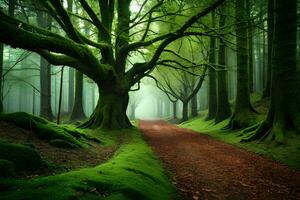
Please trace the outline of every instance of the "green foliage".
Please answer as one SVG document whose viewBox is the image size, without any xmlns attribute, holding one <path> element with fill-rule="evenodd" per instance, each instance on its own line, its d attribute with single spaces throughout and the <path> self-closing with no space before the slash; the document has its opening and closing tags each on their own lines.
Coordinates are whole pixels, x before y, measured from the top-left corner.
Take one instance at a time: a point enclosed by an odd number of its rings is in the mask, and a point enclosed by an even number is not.
<svg viewBox="0 0 300 200">
<path fill-rule="evenodd" d="M 0 159 L 0 178 L 2 178 L 11 177 L 15 175 L 15 169 L 14 165 L 11 161 L 3 159 Z"/>
<path fill-rule="evenodd" d="M 0 150 L 1 148 L 0 155 L 0 159 L 3 159 L 11 161 L 14 165 L 16 172 L 32 171 L 36 170 L 41 167 L 42 161 L 42 160 L 38 152 L 30 147 L 18 144 L 11 143 L 3 141 L 0 141 Z"/>
<path fill-rule="evenodd" d="M 300 136 L 295 133 L 289 132 L 290 137 L 287 137 L 287 142 L 283 145 L 279 145 L 274 142 L 267 141 L 261 142 L 260 141 L 244 143 L 240 143 L 241 139 L 244 137 L 243 130 L 233 131 L 222 130 L 222 128 L 228 123 L 228 119 L 216 125 L 213 120 L 209 121 L 206 121 L 201 118 L 197 118 L 189 121 L 185 123 L 180 125 L 181 127 L 191 129 L 195 131 L 198 131 L 204 134 L 207 134 L 221 141 L 238 146 L 238 147 L 246 149 L 254 152 L 271 158 L 282 163 L 286 164 L 295 169 L 300 169 Z"/>
<path fill-rule="evenodd" d="M 100 165 L 93 168 L 87 168 L 58 175 L 38 178 L 30 180 L 1 180 L 0 183 L 1 186 L 8 189 L 8 191 L 0 193 L 0 199 L 4 200 L 23 199 L 29 199 L 33 200 L 38 199 L 54 199 L 58 200 L 69 199 L 114 199 L 118 200 L 125 199 L 151 199 L 155 200 L 162 199 L 174 199 L 175 190 L 171 184 L 163 173 L 163 169 L 160 162 L 154 156 L 151 150 L 142 139 L 138 131 L 133 129 L 118 131 L 101 133 L 98 132 L 99 138 L 107 138 L 107 142 L 112 142 L 112 138 L 119 134 L 126 135 L 128 139 L 127 143 L 122 146 L 114 157 L 106 163 Z M 97 134 L 95 132 L 90 134 Z"/>
</svg>

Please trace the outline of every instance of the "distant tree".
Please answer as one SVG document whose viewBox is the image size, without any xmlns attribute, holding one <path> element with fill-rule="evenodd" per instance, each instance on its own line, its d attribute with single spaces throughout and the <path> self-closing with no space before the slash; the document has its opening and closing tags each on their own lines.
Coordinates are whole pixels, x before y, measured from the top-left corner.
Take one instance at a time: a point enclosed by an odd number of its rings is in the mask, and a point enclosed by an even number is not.
<svg viewBox="0 0 300 200">
<path fill-rule="evenodd" d="M 40 116 L 41 116 L 48 119 L 49 120 L 53 120 L 54 116 L 52 112 L 51 103 L 51 69 L 50 65 L 51 65 L 46 59 L 41 56 L 40 59 L 40 92 L 41 90 L 40 97 Z M 39 27 L 50 30 L 52 25 L 52 20 L 50 15 L 46 13 L 41 11 L 37 11 L 37 23 Z"/>
</svg>

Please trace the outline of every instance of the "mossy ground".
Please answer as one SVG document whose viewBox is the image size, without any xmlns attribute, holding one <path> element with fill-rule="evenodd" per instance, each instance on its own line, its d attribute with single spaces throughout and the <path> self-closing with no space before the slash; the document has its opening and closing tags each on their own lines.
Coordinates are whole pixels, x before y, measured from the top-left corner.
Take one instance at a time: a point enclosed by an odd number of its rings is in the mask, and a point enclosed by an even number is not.
<svg viewBox="0 0 300 200">
<path fill-rule="evenodd" d="M 210 135 L 210 136 L 224 142 L 238 146 L 238 147 L 246 149 L 268 157 L 272 159 L 288 165 L 289 166 L 296 169 L 300 169 L 300 135 L 293 132 L 288 132 L 289 136 L 290 137 L 286 137 L 286 141 L 285 144 L 279 145 L 275 142 L 269 141 L 256 141 L 244 143 L 239 142 L 245 137 L 241 130 L 234 131 L 222 130 L 222 128 L 228 124 L 228 120 L 215 124 L 213 120 L 209 121 L 205 121 L 203 117 L 198 118 L 192 119 L 180 125 L 180 127 L 185 128 L 191 129 L 195 131 Z"/>
<path fill-rule="evenodd" d="M 35 178 L 30 180 L 12 180 L 8 179 L 0 181 L 0 199 L 7 200 L 32 199 L 30 200 L 39 199 L 59 200 L 66 199 L 115 199 L 119 200 L 124 199 L 151 199 L 155 200 L 162 199 L 174 199 L 175 190 L 165 175 L 160 162 L 156 158 L 151 150 L 146 144 L 137 130 L 133 128 L 125 130 L 104 132 L 93 131 L 88 134 L 97 136 L 101 141 L 105 140 L 107 144 L 117 142 L 116 140 L 121 134 L 126 136 L 123 144 L 112 159 L 105 163 L 91 168 L 84 168 L 57 175 L 44 177 Z"/>
</svg>

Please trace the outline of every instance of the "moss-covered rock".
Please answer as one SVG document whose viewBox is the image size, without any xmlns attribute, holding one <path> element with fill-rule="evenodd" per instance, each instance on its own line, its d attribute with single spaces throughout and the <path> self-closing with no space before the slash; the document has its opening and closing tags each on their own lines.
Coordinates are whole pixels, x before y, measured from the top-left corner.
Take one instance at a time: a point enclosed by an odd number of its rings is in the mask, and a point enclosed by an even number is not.
<svg viewBox="0 0 300 200">
<path fill-rule="evenodd" d="M 66 141 L 71 144 L 75 146 L 80 147 L 82 146 L 80 142 L 76 139 L 79 139 L 81 134 L 77 133 L 78 134 L 72 133 L 75 131 L 67 131 L 66 129 L 44 119 L 24 112 L 18 112 L 16 113 L 2 114 L 0 115 L 0 119 L 10 123 L 14 123 L 17 126 L 24 129 L 32 131 L 40 138 L 49 141 L 57 139 L 60 139 Z"/>
<path fill-rule="evenodd" d="M 9 161 L 13 163 L 15 168 L 16 172 L 32 171 L 36 170 L 41 167 L 42 163 L 42 161 L 41 157 L 37 151 L 27 146 L 7 142 L 3 141 L 0 141 L 0 150 L 1 148 L 0 155 L 0 159 L 4 159 Z"/>
<path fill-rule="evenodd" d="M 14 165 L 11 161 L 3 159 L 0 159 L 0 178 L 2 178 L 13 177 L 15 174 L 15 169 Z"/>
<path fill-rule="evenodd" d="M 48 143 L 51 144 L 53 146 L 60 148 L 67 148 L 71 149 L 78 148 L 78 146 L 76 146 L 76 145 L 64 140 L 60 139 L 56 139 L 52 140 Z"/>
</svg>

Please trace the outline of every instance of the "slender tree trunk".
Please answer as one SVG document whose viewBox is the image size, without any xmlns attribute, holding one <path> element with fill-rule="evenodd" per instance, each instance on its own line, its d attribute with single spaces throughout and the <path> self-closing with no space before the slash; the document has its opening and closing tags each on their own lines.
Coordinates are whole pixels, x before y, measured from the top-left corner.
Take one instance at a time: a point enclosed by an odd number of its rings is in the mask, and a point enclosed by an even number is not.
<svg viewBox="0 0 300 200">
<path fill-rule="evenodd" d="M 177 119 L 177 101 L 172 102 L 173 104 L 173 119 Z"/>
<path fill-rule="evenodd" d="M 74 74 L 75 74 L 74 72 L 75 70 L 71 68 L 69 68 L 69 73 L 68 71 L 69 78 L 69 82 L 68 80 L 69 84 L 68 97 L 68 107 L 69 113 L 71 113 L 74 105 Z"/>
<path fill-rule="evenodd" d="M 51 107 L 51 72 L 50 65 L 48 61 L 42 57 L 40 57 L 40 86 L 41 90 L 40 109 L 40 116 L 41 116 L 48 119 L 49 120 L 53 120 L 54 118 Z M 37 16 L 37 21 L 39 26 L 43 28 L 51 28 L 51 17 L 45 13 L 41 11 L 38 11 Z"/>
<path fill-rule="evenodd" d="M 249 58 L 248 56 L 249 72 L 249 89 L 252 94 L 254 91 L 253 72 L 254 74 L 253 55 L 253 30 L 254 30 L 252 21 L 251 16 L 251 9 L 250 0 L 246 0 L 246 6 L 248 26 L 247 32 L 248 42 L 248 50 Z"/>
<path fill-rule="evenodd" d="M 231 113 L 230 105 L 228 99 L 227 82 L 226 78 L 227 74 L 226 70 L 225 53 L 226 46 L 223 39 L 226 36 L 222 33 L 221 38 L 219 44 L 219 56 L 218 54 L 219 60 L 218 58 L 220 67 L 218 72 L 217 73 L 217 93 L 218 91 L 217 98 L 217 110 L 215 119 L 215 123 L 218 123 L 230 117 Z M 219 26 L 220 28 L 225 27 L 226 23 L 226 15 L 221 15 L 220 17 Z M 221 13 L 225 12 L 224 11 L 224 8 L 222 6 Z"/>
<path fill-rule="evenodd" d="M 237 39 L 236 37 L 237 43 L 237 92 L 236 96 L 234 112 L 232 116 L 229 124 L 229 128 L 234 129 L 242 128 L 247 127 L 256 123 L 255 116 L 254 117 L 255 112 L 251 105 L 250 101 L 249 80 L 248 54 L 247 49 L 247 28 L 245 28 L 247 25 L 247 16 L 246 9 L 245 0 L 236 0 L 236 29 Z"/>
<path fill-rule="evenodd" d="M 268 61 L 267 70 L 266 81 L 266 85 L 263 92 L 263 98 L 270 97 L 271 83 L 271 72 L 272 66 L 273 48 L 273 42 L 274 24 L 274 0 L 268 0 Z"/>
<path fill-rule="evenodd" d="M 210 120 L 214 118 L 216 114 L 217 110 L 217 100 L 216 81 L 216 70 L 211 67 L 209 67 L 209 75 L 208 94 L 208 114 L 206 118 L 206 120 Z M 209 63 L 213 65 L 214 65 L 216 60 L 215 55 L 216 55 L 215 51 L 216 47 L 216 39 L 213 37 L 211 37 L 210 42 L 210 48 Z M 216 27 L 215 26 L 215 15 L 213 11 L 212 13 L 212 28 Z"/>
<path fill-rule="evenodd" d="M 197 95 L 195 95 L 191 100 L 191 113 L 192 117 L 197 117 L 198 115 L 198 108 Z"/>
<path fill-rule="evenodd" d="M 61 114 L 62 99 L 63 93 L 63 81 L 64 67 L 62 67 L 61 72 L 60 86 L 59 97 L 59 104 L 58 109 L 57 120 L 57 124 L 60 124 Z"/>
<path fill-rule="evenodd" d="M 75 94 L 75 99 L 73 108 L 72 113 L 70 119 L 72 121 L 85 119 L 86 118 L 84 113 L 83 106 L 83 75 L 81 72 L 77 71 L 76 72 Z"/>
<path fill-rule="evenodd" d="M 69 81 L 68 100 L 68 111 L 71 115 L 72 111 L 74 104 L 74 82 L 75 82 L 74 78 L 75 70 L 73 68 L 69 68 L 68 77 L 69 75 L 69 79 L 68 83 Z M 67 3 L 67 8 L 69 12 L 72 12 L 73 10 L 73 0 L 68 0 Z"/>
<path fill-rule="evenodd" d="M 297 38 L 296 40 L 297 24 L 297 0 L 275 0 L 274 21 L 275 19 L 274 30 L 274 49 L 272 69 L 271 101 L 271 103 L 267 117 L 267 118 L 259 127 L 255 132 L 251 133 L 250 137 L 246 139 L 246 141 L 266 138 L 274 139 L 279 143 L 283 143 L 286 132 L 287 129 L 292 130 L 293 128 L 299 131 L 300 129 L 300 124 L 299 93 L 299 77 L 297 73 L 296 54 L 296 46 Z"/>
<path fill-rule="evenodd" d="M 1 42 L 0 45 L 0 113 L 2 113 L 4 109 L 3 106 L 3 93 L 2 88 L 3 90 L 3 81 L 2 77 L 3 73 L 3 62 L 4 50 L 4 46 Z"/>
<path fill-rule="evenodd" d="M 182 122 L 184 122 L 188 120 L 188 102 L 182 101 L 183 105 L 182 110 Z"/>
</svg>

